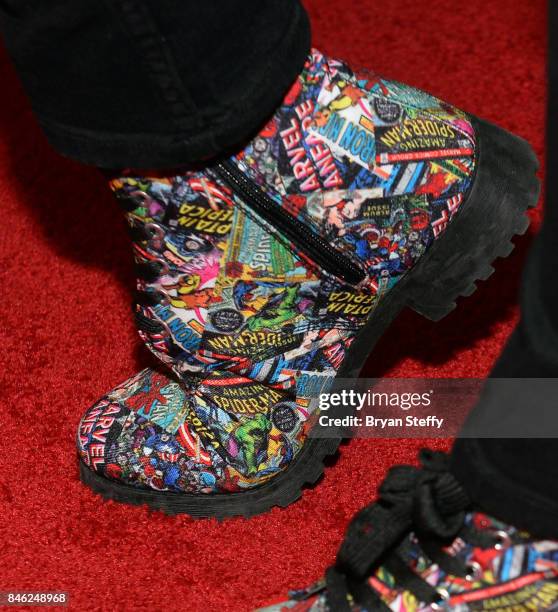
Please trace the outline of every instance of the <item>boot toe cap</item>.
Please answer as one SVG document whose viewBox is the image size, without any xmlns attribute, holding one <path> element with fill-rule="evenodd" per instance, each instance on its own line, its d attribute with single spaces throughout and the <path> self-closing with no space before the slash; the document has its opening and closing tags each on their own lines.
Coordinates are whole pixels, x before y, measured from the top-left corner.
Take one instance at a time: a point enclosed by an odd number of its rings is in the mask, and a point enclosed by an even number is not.
<svg viewBox="0 0 558 612">
<path fill-rule="evenodd" d="M 201 445 L 198 438 L 187 429 L 184 420 L 184 412 L 187 405 L 185 388 L 167 377 L 152 370 L 144 370 L 104 396 L 86 411 L 79 424 L 77 435 L 78 454 L 82 463 L 97 475 L 121 484 L 149 490 L 197 493 L 212 493 L 216 487 L 216 480 L 210 455 Z"/>
</svg>

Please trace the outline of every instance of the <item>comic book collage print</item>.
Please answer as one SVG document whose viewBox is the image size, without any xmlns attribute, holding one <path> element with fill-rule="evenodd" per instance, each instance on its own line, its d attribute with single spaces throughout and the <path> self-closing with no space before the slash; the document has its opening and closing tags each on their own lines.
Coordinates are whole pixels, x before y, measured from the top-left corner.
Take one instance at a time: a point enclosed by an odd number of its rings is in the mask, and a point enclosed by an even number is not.
<svg viewBox="0 0 558 612">
<path fill-rule="evenodd" d="M 302 73 L 269 123 L 233 161 L 283 209 L 366 270 L 366 281 L 356 288 L 316 268 L 307 257 L 225 185 L 211 169 L 190 170 L 176 176 L 141 176 L 126 174 L 110 182 L 116 197 L 133 201 L 135 209 L 127 215 L 130 226 L 149 230 L 150 239 L 134 241 L 135 258 L 140 264 L 159 262 L 161 272 L 154 281 L 138 280 L 138 289 L 156 291 L 165 298 L 161 303 L 137 306 L 137 316 L 144 322 L 139 332 L 149 348 L 180 377 L 182 387 L 159 373 L 144 372 L 114 392 L 119 398 L 100 411 L 96 405 L 85 415 L 78 441 L 83 460 L 95 470 L 134 485 L 169 490 L 203 492 L 237 490 L 258 485 L 287 466 L 302 448 L 310 425 L 310 397 L 330 383 L 343 362 L 350 344 L 390 288 L 412 267 L 441 233 L 463 202 L 475 171 L 475 144 L 472 126 L 461 112 L 418 90 L 381 78 L 368 71 L 354 72 L 345 64 L 313 51 Z M 136 454 L 141 465 L 130 468 Z"/>
<path fill-rule="evenodd" d="M 558 605 L 558 541 L 537 541 L 509 526 L 483 514 L 470 512 L 465 519 L 465 524 L 476 529 L 487 530 L 500 534 L 505 545 L 486 549 L 470 545 L 459 537 L 449 546 L 446 552 L 459 558 L 476 570 L 471 578 L 462 578 L 448 574 L 426 557 L 414 536 L 410 536 L 406 544 L 405 557 L 410 568 L 424 580 L 445 595 L 445 600 L 437 607 L 421 603 L 411 592 L 399 589 L 393 577 L 384 567 L 380 567 L 369 580 L 370 585 L 388 607 L 395 612 L 426 612 L 434 609 L 449 610 L 456 612 L 525 612 L 555 610 Z M 289 600 L 263 608 L 259 612 L 335 612 L 328 606 L 326 586 L 323 580 L 305 589 L 291 592 Z M 362 609 L 352 602 L 353 612 L 358 612 Z"/>
</svg>

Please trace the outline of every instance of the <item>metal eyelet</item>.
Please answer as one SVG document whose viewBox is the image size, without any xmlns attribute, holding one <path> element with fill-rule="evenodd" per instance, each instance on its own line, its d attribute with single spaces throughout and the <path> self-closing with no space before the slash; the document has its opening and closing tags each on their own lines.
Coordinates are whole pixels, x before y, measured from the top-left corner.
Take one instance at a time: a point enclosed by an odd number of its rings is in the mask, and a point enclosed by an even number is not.
<svg viewBox="0 0 558 612">
<path fill-rule="evenodd" d="M 467 564 L 467 573 L 465 577 L 467 581 L 473 581 L 481 577 L 482 573 L 482 568 L 478 562 L 472 561 Z"/>
<path fill-rule="evenodd" d="M 153 290 L 153 294 L 159 297 L 158 304 L 161 305 L 169 305 L 170 303 L 170 297 L 167 292 L 163 290 L 158 289 L 154 291 Z"/>
<path fill-rule="evenodd" d="M 141 190 L 136 190 L 129 192 L 115 192 L 115 196 L 121 207 L 128 213 L 132 213 L 136 209 L 144 204 L 148 200 L 150 200 L 150 196 L 145 192 Z"/>
<path fill-rule="evenodd" d="M 495 531 L 496 541 L 493 547 L 497 550 L 504 550 L 510 548 L 512 545 L 512 541 L 510 535 L 506 532 L 502 530 Z"/>
<path fill-rule="evenodd" d="M 150 234 L 150 241 L 155 239 L 160 240 L 165 236 L 165 230 L 161 226 L 156 223 L 152 222 L 145 224 L 145 229 L 148 234 Z"/>
<path fill-rule="evenodd" d="M 446 608 L 446 603 L 450 598 L 449 592 L 445 589 L 437 589 L 438 596 L 437 600 L 430 603 L 431 610 L 442 610 Z"/>
<path fill-rule="evenodd" d="M 131 192 L 130 193 L 131 196 L 140 198 L 142 200 L 150 199 L 150 197 L 145 191 L 141 190 L 136 190 Z"/>
<path fill-rule="evenodd" d="M 156 260 L 156 262 L 159 267 L 158 276 L 163 277 L 161 276 L 165 276 L 169 274 L 169 268 L 166 262 L 165 262 L 161 260 Z"/>
</svg>

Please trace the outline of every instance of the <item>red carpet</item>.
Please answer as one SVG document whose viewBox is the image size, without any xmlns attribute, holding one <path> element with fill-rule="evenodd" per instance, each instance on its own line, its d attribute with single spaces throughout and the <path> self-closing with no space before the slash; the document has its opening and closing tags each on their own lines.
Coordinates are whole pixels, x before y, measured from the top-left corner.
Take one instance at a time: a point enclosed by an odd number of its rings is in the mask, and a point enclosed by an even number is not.
<svg viewBox="0 0 558 612">
<path fill-rule="evenodd" d="M 64 590 L 70 592 L 71 608 L 82 610 L 246 611 L 288 589 L 315 579 L 332 559 L 350 515 L 371 498 L 388 465 L 413 460 L 420 442 L 357 440 L 342 448 L 339 459 L 327 469 L 324 480 L 292 507 L 250 520 L 208 521 L 169 517 L 142 509 L 106 503 L 79 484 L 74 446 L 75 427 L 82 412 L 98 396 L 151 361 L 135 334 L 129 307 L 132 276 L 131 256 L 122 220 L 98 173 L 58 157 L 44 141 L 6 56 L 0 56 L 1 92 L 0 204 L 2 209 L 0 288 L 2 314 L 0 492 L 0 589 Z M 349 3 L 307 0 L 314 27 L 314 43 L 323 50 L 426 89 L 478 115 L 498 123 L 530 140 L 540 156 L 543 152 L 545 89 L 546 14 L 543 0 L 469 0 L 455 3 L 438 0 L 357 0 Z M 515 322 L 518 278 L 529 241 L 529 236 L 520 239 L 514 255 L 497 265 L 497 274 L 442 323 L 434 325 L 411 313 L 405 313 L 384 338 L 367 366 L 367 374 L 397 376 L 486 376 Z"/>
</svg>

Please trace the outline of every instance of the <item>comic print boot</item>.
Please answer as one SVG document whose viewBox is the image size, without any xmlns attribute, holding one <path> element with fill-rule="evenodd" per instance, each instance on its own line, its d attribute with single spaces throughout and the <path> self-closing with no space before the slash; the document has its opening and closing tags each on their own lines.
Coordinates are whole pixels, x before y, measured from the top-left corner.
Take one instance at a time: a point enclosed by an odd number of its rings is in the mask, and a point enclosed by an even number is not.
<svg viewBox="0 0 558 612">
<path fill-rule="evenodd" d="M 78 436 L 82 478 L 94 489 L 117 500 L 166 508 L 203 515 L 252 514 L 292 502 L 300 495 L 301 483 L 319 478 L 325 456 L 335 452 L 339 441 L 310 436 L 315 416 L 310 400 L 314 393 L 327 389 L 335 377 L 356 377 L 381 334 L 406 305 L 435 320 L 454 309 L 456 297 L 474 292 L 476 280 L 489 277 L 493 259 L 510 254 L 512 237 L 525 231 L 529 221 L 524 212 L 536 203 L 539 188 L 536 158 L 526 142 L 422 92 L 312 52 L 301 74 L 268 124 L 238 154 L 171 174 L 122 172 L 109 183 L 128 218 L 138 271 L 135 314 L 140 334 L 149 348 L 171 369 L 182 388 L 170 385 L 185 404 L 175 413 L 160 403 L 148 413 L 149 426 L 171 437 L 177 453 L 186 463 L 192 459 L 174 425 L 183 426 L 207 459 L 216 486 L 185 490 L 182 478 L 157 490 L 148 477 L 130 479 L 128 470 L 106 472 L 111 453 L 133 460 L 129 439 L 147 416 L 134 411 L 87 417 L 86 434 Z"/>
<path fill-rule="evenodd" d="M 449 471 L 446 454 L 423 450 L 421 454 L 422 469 L 410 466 L 398 466 L 391 469 L 380 488 L 378 501 L 358 512 L 352 520 L 333 566 L 327 570 L 325 578 L 308 588 L 291 592 L 289 600 L 261 608 L 259 612 L 371 612 L 375 611 L 424 612 L 428 610 L 450 610 L 454 612 L 489 610 L 504 612 L 556 610 L 558 606 L 558 542 L 533 538 L 528 534 L 475 510 L 461 486 Z"/>
</svg>

